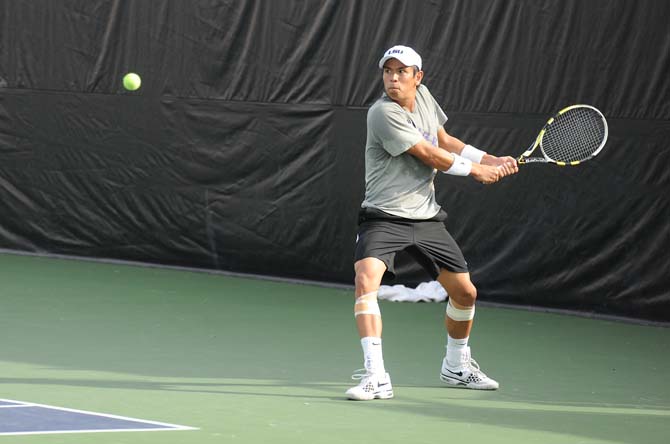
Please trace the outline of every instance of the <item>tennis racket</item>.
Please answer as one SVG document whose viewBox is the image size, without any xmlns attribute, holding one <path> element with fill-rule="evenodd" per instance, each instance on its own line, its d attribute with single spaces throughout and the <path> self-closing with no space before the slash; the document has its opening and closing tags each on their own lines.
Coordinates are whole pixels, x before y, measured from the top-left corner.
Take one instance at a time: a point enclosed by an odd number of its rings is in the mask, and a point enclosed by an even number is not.
<svg viewBox="0 0 670 444">
<path fill-rule="evenodd" d="M 580 104 L 566 107 L 548 120 L 533 143 L 516 161 L 520 165 L 537 162 L 546 163 L 552 163 L 560 166 L 577 165 L 598 155 L 605 145 L 608 137 L 608 127 L 606 119 L 600 111 L 593 106 Z M 538 147 L 539 152 L 532 156 Z"/>
</svg>

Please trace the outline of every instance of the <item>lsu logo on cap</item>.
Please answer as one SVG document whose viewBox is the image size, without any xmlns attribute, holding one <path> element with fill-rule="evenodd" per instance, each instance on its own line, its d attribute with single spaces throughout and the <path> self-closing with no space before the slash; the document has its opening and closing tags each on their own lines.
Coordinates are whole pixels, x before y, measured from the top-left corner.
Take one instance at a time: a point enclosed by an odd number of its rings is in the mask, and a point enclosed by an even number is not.
<svg viewBox="0 0 670 444">
<path fill-rule="evenodd" d="M 385 52 L 383 57 L 379 60 L 379 68 L 383 68 L 384 63 L 391 58 L 395 58 L 407 66 L 416 66 L 420 71 L 422 68 L 422 60 L 418 53 L 413 49 L 409 47 L 400 45 L 397 45 L 390 48 Z"/>
</svg>

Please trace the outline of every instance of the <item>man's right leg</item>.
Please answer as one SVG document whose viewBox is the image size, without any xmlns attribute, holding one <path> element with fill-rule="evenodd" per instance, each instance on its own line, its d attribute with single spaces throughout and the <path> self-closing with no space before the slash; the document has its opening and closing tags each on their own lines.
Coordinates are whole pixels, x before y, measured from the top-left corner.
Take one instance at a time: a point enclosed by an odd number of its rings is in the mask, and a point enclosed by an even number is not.
<svg viewBox="0 0 670 444">
<path fill-rule="evenodd" d="M 346 393 L 350 399 L 359 400 L 386 399 L 393 397 L 393 393 L 390 378 L 384 367 L 381 339 L 382 329 L 382 321 L 378 303 L 377 295 L 386 266 L 380 259 L 369 257 L 360 260 L 355 263 L 355 297 L 354 314 L 363 350 L 365 372 L 352 377 L 356 379 L 360 379 L 360 383 L 356 386 L 349 389 Z"/>
</svg>

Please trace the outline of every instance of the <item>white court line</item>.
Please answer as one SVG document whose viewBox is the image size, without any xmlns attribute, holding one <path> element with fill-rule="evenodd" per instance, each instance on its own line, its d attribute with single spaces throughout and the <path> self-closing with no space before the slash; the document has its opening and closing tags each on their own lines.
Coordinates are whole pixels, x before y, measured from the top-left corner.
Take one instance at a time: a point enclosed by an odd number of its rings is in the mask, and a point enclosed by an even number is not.
<svg viewBox="0 0 670 444">
<path fill-rule="evenodd" d="M 0 406 L 2 408 L 38 407 L 56 410 L 83 414 L 122 420 L 138 422 L 151 425 L 162 426 L 161 428 L 138 428 L 116 429 L 72 430 L 62 430 L 26 432 L 0 432 L 0 436 L 15 435 L 47 434 L 66 433 L 89 433 L 112 432 L 145 431 L 172 431 L 197 430 L 197 428 L 161 422 L 121 416 L 67 408 L 59 407 L 48 405 L 5 399 L 0 399 L 0 402 L 13 403 L 17 405 Z"/>
<path fill-rule="evenodd" d="M 0 432 L 0 436 L 36 435 L 57 434 L 69 434 L 92 433 L 101 433 L 124 432 L 148 432 L 171 431 L 190 430 L 188 429 L 170 429 L 166 428 L 154 429 L 141 428 L 139 429 L 102 429 L 80 430 L 57 430 L 26 432 Z"/>
</svg>

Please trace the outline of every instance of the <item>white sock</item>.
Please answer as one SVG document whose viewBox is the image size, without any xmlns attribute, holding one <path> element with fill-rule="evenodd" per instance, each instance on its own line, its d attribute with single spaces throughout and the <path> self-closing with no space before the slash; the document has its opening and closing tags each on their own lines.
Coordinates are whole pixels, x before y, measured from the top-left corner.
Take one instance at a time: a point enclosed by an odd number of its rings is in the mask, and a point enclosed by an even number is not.
<svg viewBox="0 0 670 444">
<path fill-rule="evenodd" d="M 385 373 L 382 349 L 382 340 L 378 337 L 365 337 L 360 339 L 364 355 L 364 366 L 368 373 Z"/>
<path fill-rule="evenodd" d="M 464 361 L 466 357 L 469 352 L 468 341 L 469 337 L 464 338 L 460 339 L 455 339 L 448 335 L 446 350 L 446 357 L 447 363 L 451 368 L 459 367 Z"/>
</svg>

